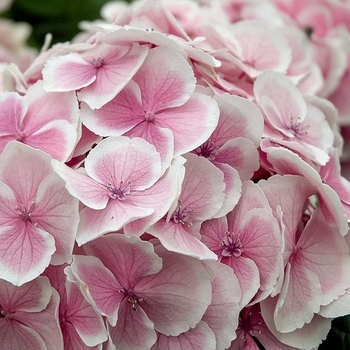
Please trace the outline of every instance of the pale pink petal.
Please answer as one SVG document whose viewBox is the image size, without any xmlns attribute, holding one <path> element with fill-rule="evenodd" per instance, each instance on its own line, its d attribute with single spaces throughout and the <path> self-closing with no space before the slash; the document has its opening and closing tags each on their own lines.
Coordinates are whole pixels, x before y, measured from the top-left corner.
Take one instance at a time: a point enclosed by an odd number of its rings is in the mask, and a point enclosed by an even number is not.
<svg viewBox="0 0 350 350">
<path fill-rule="evenodd" d="M 174 157 L 174 136 L 170 129 L 163 128 L 158 126 L 157 123 L 151 123 L 147 122 L 145 123 L 141 123 L 125 134 L 130 137 L 139 137 L 144 139 L 154 146 L 160 155 L 161 161 L 162 173 L 168 168 L 171 162 Z"/>
<path fill-rule="evenodd" d="M 117 231 L 125 225 L 137 219 L 149 216 L 154 213 L 154 209 L 135 206 L 132 202 L 125 203 L 122 201 L 117 200 L 117 201 L 110 200 L 106 207 L 102 210 L 96 210 L 86 207 L 81 210 L 80 215 L 80 220 L 76 240 L 79 246 L 109 232 Z"/>
<path fill-rule="evenodd" d="M 66 182 L 65 186 L 71 195 L 77 198 L 84 204 L 91 208 L 96 209 L 102 209 L 106 207 L 109 200 L 110 199 L 106 185 L 97 182 L 87 175 L 85 169 L 81 168 L 74 170 L 70 168 L 64 164 L 56 160 L 52 160 L 52 166 L 56 173 Z"/>
<path fill-rule="evenodd" d="M 8 282 L 2 280 L 0 284 L 0 303 L 3 309 L 11 313 L 19 311 L 23 312 L 34 313 L 44 310 L 47 306 L 51 298 L 52 290 L 48 279 L 44 277 L 39 277 L 34 280 L 26 283 L 19 287 L 15 286 Z"/>
<path fill-rule="evenodd" d="M 9 143 L 1 154 L 0 159 L 0 179 L 8 185 L 13 191 L 19 204 L 29 205 L 35 199 L 39 185 L 45 178 L 53 172 L 50 163 L 51 159 L 50 156 L 41 151 L 32 149 L 32 148 L 14 141 Z"/>
<path fill-rule="evenodd" d="M 113 99 L 99 109 L 91 110 L 86 104 L 82 103 L 81 112 L 81 118 L 84 125 L 89 129 L 95 133 L 102 136 L 119 136 L 130 130 L 141 122 L 145 122 L 145 112 L 141 103 L 141 94 L 139 86 L 135 82 L 131 80 L 125 88 Z"/>
<path fill-rule="evenodd" d="M 141 192 L 135 192 L 133 195 L 133 201 L 143 208 L 150 208 L 154 209 L 154 213 L 144 218 L 140 218 L 124 226 L 124 233 L 126 236 L 137 235 L 139 236 L 145 232 L 147 228 L 159 221 L 168 211 L 173 203 L 176 199 L 179 192 L 181 184 L 178 175 L 179 169 L 175 169 L 175 166 L 182 166 L 182 164 L 176 164 L 169 167 L 166 172 L 152 187 Z"/>
<path fill-rule="evenodd" d="M 263 209 L 253 209 L 248 212 L 241 223 L 239 232 L 243 250 L 242 256 L 249 258 L 255 262 L 259 270 L 260 278 L 260 290 L 272 290 L 276 283 L 280 272 L 279 268 L 282 256 L 282 236 L 276 219 L 270 213 Z"/>
<path fill-rule="evenodd" d="M 274 318 L 275 325 L 277 330 L 283 333 L 288 333 L 302 327 L 311 321 L 315 313 L 319 312 L 322 301 L 322 292 L 320 283 L 316 274 L 303 265 L 303 261 L 300 259 L 294 259 L 292 264 L 288 263 L 286 269 L 284 282 L 281 293 L 278 297 Z"/>
<path fill-rule="evenodd" d="M 17 202 L 15 195 L 9 186 L 4 183 L 0 181 L 0 227 L 10 227 L 19 223 L 18 222 L 16 215 L 20 213 L 16 209 Z"/>
<path fill-rule="evenodd" d="M 74 92 L 48 92 L 44 91 L 42 81 L 40 80 L 29 88 L 25 97 L 28 102 L 28 110 L 23 120 L 24 131 L 30 133 L 30 134 L 42 127 L 43 127 L 48 123 L 55 120 L 66 120 L 76 128 L 80 125 L 80 116 L 77 99 Z"/>
<path fill-rule="evenodd" d="M 45 268 L 49 265 L 52 255 L 55 251 L 55 243 L 52 236 L 39 228 L 28 222 L 23 222 L 19 221 L 18 225 L 10 227 L 1 227 L 0 230 L 0 277 L 14 284 L 19 286 L 27 282 L 32 280 L 41 274 Z"/>
<path fill-rule="evenodd" d="M 166 349 L 179 350 L 212 350 L 221 349 L 216 347 L 215 335 L 205 322 L 201 321 L 195 327 L 190 329 L 190 330 L 179 335 L 175 337 L 164 335 L 158 332 L 157 342 L 152 346 L 151 350 L 162 350 Z M 234 334 L 232 331 L 231 329 L 231 333 Z"/>
<path fill-rule="evenodd" d="M 235 206 L 238 202 L 241 195 L 241 191 L 242 183 L 239 175 L 237 171 L 229 165 L 225 164 L 215 163 L 216 167 L 221 170 L 224 175 L 224 182 L 226 186 L 224 191 L 225 195 L 223 204 L 219 211 L 212 217 L 215 218 L 221 217 L 225 215 L 229 212 L 232 211 Z"/>
<path fill-rule="evenodd" d="M 99 344 L 96 346 L 91 347 L 86 345 L 82 340 L 78 333 L 76 331 L 73 325 L 67 322 L 64 329 L 63 333 L 64 339 L 64 350 L 102 350 L 102 346 L 103 345 Z"/>
<path fill-rule="evenodd" d="M 349 250 L 345 238 L 340 235 L 338 230 L 329 226 L 326 219 L 323 216 L 320 209 L 316 209 L 313 213 L 304 230 L 297 244 L 302 249 L 299 253 L 302 257 L 301 265 L 306 268 L 311 270 L 316 274 L 321 285 L 323 299 L 322 300 L 322 305 L 328 304 L 339 296 L 344 294 L 346 289 L 350 288 L 350 279 L 348 269 L 350 262 Z"/>
<path fill-rule="evenodd" d="M 193 154 L 186 154 L 187 161 L 185 164 L 186 171 L 181 193 L 180 198 L 182 206 L 186 206 L 190 210 L 194 210 L 190 214 L 190 218 L 197 221 L 207 220 L 216 214 L 222 206 L 224 201 L 225 195 L 224 191 L 225 189 L 224 176 L 221 170 L 220 170 L 205 158 L 197 156 Z"/>
<path fill-rule="evenodd" d="M 96 80 L 96 67 L 82 58 L 77 53 L 73 52 L 63 56 L 53 57 L 47 61 L 42 72 L 45 90 L 50 91 L 69 91 L 76 90 L 89 85 Z"/>
<path fill-rule="evenodd" d="M 51 264 L 58 265 L 71 262 L 71 258 L 79 221 L 79 201 L 68 193 L 64 187 L 64 182 L 56 174 L 52 174 L 43 181 L 38 189 L 37 198 L 38 203 L 35 207 L 35 211 L 32 216 L 32 220 L 36 222 L 38 226 L 53 236 L 55 240 L 56 252 L 52 255 Z"/>
<path fill-rule="evenodd" d="M 219 117 L 219 110 L 216 102 L 210 96 L 195 92 L 192 95 L 188 102 L 179 107 L 164 110 L 157 113 L 156 118 L 158 125 L 162 127 L 167 128 L 173 133 L 174 137 L 175 156 L 180 155 L 193 150 L 205 142 L 211 135 L 217 125 Z"/>
<path fill-rule="evenodd" d="M 275 308 L 277 300 L 277 296 L 276 298 L 268 298 L 261 303 L 261 312 L 264 319 L 269 329 L 275 336 L 278 339 L 283 343 L 288 345 L 293 346 L 299 349 L 304 348 L 308 349 L 312 349 L 316 348 L 321 344 L 322 340 L 325 340 L 331 328 L 332 319 L 328 318 L 324 318 L 316 314 L 312 319 L 310 323 L 306 324 L 301 328 L 289 333 L 281 333 L 277 331 L 273 318 L 273 312 Z M 289 350 L 288 348 L 285 349 Z"/>
<path fill-rule="evenodd" d="M 287 137 L 294 137 L 289 128 L 298 122 L 301 122 L 305 119 L 307 111 L 307 106 L 300 92 L 292 82 L 286 77 L 281 74 L 269 71 L 266 71 L 258 77 L 254 85 L 254 93 L 259 107 L 263 111 L 267 121 L 275 128 Z"/>
<path fill-rule="evenodd" d="M 16 134 L 20 131 L 20 125 L 23 118 L 27 111 L 28 107 L 26 102 L 24 98 L 17 93 L 13 92 L 2 92 L 0 95 L 0 135 L 1 143 L 5 142 L 2 139 L 7 135 L 11 135 L 12 138 L 15 138 Z M 2 148 L 6 145 L 4 144 L 1 148 Z"/>
<path fill-rule="evenodd" d="M 93 256 L 81 256 L 73 255 L 73 262 L 71 266 L 71 271 L 78 280 L 83 286 L 83 291 L 88 300 L 92 303 L 99 313 L 107 317 L 109 323 L 113 326 L 116 324 L 118 316 L 118 312 L 120 304 L 125 295 L 119 292 L 122 287 L 110 270 L 104 266 L 102 262 L 97 258 Z"/>
<path fill-rule="evenodd" d="M 187 102 L 195 87 L 195 78 L 191 67 L 187 61 L 180 55 L 168 47 L 158 47 L 149 51 L 148 55 L 141 67 L 134 77 L 134 80 L 140 87 L 143 105 L 146 111 L 154 113 L 163 109 L 180 106 Z"/>
<path fill-rule="evenodd" d="M 104 323 L 102 318 L 84 298 L 81 292 L 76 284 L 67 281 L 67 308 L 66 317 L 68 320 L 74 327 L 80 338 L 82 339 L 83 343 L 90 347 L 95 346 L 107 340 L 107 334 Z"/>
<path fill-rule="evenodd" d="M 158 255 L 162 258 L 163 262 L 162 270 L 155 274 L 146 276 L 135 283 L 134 291 L 138 295 L 142 296 L 144 303 L 140 302 L 139 306 L 144 310 L 149 318 L 154 324 L 154 329 L 162 334 L 175 336 L 194 327 L 201 319 L 205 311 L 210 304 L 212 295 L 211 290 L 210 277 L 207 272 L 201 261 L 192 258 L 167 251 L 159 245 L 155 249 Z"/>
<path fill-rule="evenodd" d="M 89 85 L 83 88 L 77 92 L 79 100 L 86 102 L 90 108 L 95 109 L 100 108 L 115 97 L 128 83 L 139 69 L 147 56 L 148 51 L 148 47 L 144 45 L 138 45 L 137 43 L 133 43 L 133 45 L 119 46 L 102 45 L 102 48 L 97 46 L 95 51 L 91 56 L 91 60 L 96 67 L 96 80 Z"/>
<path fill-rule="evenodd" d="M 218 262 L 206 262 L 206 266 L 214 273 L 214 277 L 211 282 L 212 286 L 212 298 L 211 303 L 208 307 L 202 319 L 205 323 L 206 322 L 215 335 L 216 341 L 216 350 L 222 350 L 227 349 L 236 335 L 232 330 L 238 328 L 238 320 L 240 308 L 241 290 L 237 278 L 232 270 L 228 267 Z"/>
<path fill-rule="evenodd" d="M 47 348 L 43 340 L 36 331 L 18 322 L 14 321 L 10 322 L 6 319 L 0 319 L 0 342 L 2 346 L 6 345 L 6 350 L 21 350 L 25 349 L 32 350 L 46 350 Z"/>
<path fill-rule="evenodd" d="M 99 258 L 107 268 L 111 271 L 121 284 L 125 287 L 133 286 L 134 282 L 142 277 L 155 274 L 162 268 L 162 261 L 154 252 L 154 248 L 151 243 L 144 241 L 137 237 L 132 237 L 128 238 L 121 234 L 111 234 L 95 240 L 84 245 L 84 250 L 89 254 L 91 254 Z"/>
<path fill-rule="evenodd" d="M 66 120 L 56 120 L 48 123 L 33 133 L 31 134 L 26 134 L 23 140 L 18 140 L 34 148 L 39 149 L 49 154 L 53 158 L 63 162 L 67 161 L 71 155 L 77 142 L 77 132 L 75 127 Z"/>
<path fill-rule="evenodd" d="M 118 137 L 110 137 L 103 140 L 90 152 L 85 161 L 85 167 L 87 174 L 96 181 L 107 186 L 109 184 L 116 187 L 123 184 L 130 185 L 131 197 L 134 190 L 144 190 L 154 184 L 159 178 L 161 174 L 161 168 L 160 157 L 154 146 L 142 139 L 138 138 L 130 138 L 123 136 Z"/>
<path fill-rule="evenodd" d="M 215 158 L 214 162 L 216 163 L 227 164 L 237 170 L 242 181 L 245 181 L 251 179 L 255 171 L 258 170 L 260 165 L 259 160 L 259 154 L 255 145 L 250 141 L 246 139 L 241 137 L 237 137 L 237 138 L 227 141 L 223 146 L 218 149 L 218 154 Z"/>
<path fill-rule="evenodd" d="M 291 59 L 291 50 L 285 38 L 276 30 L 272 28 L 268 24 L 261 21 L 253 20 L 245 20 L 243 21 L 239 21 L 230 27 L 230 37 L 238 41 L 240 48 L 240 58 L 244 64 L 241 68 L 251 77 L 256 77 L 261 71 L 270 70 L 285 72 L 289 66 Z"/>
<path fill-rule="evenodd" d="M 192 233 L 187 232 L 183 226 L 172 222 L 167 223 L 165 220 L 160 220 L 152 226 L 145 231 L 153 236 L 158 238 L 161 243 L 167 250 L 194 257 L 200 259 L 211 259 L 216 260 L 217 258 L 216 254 L 209 250 L 209 248 L 191 234 Z"/>
<path fill-rule="evenodd" d="M 52 350 L 63 349 L 63 339 L 58 319 L 59 297 L 58 293 L 52 289 L 52 294 L 51 299 L 46 309 L 39 313 L 28 313 L 18 312 L 15 317 L 24 325 L 36 330 L 35 331 L 40 335 L 40 337 L 44 340 L 47 350 Z"/>
<path fill-rule="evenodd" d="M 155 342 L 157 338 L 154 329 L 153 322 L 148 317 L 141 307 L 137 307 L 136 311 L 132 308 L 127 299 L 124 299 L 120 306 L 118 317 L 118 324 L 114 327 L 109 327 L 109 333 L 113 343 L 117 346 L 118 349 L 139 350 L 149 349 Z"/>
<path fill-rule="evenodd" d="M 236 138 L 241 137 L 251 141 L 255 146 L 259 146 L 263 130 L 263 117 L 260 111 L 254 103 L 244 98 L 227 94 L 215 95 L 213 99 L 217 102 L 220 109 L 220 116 L 218 125 L 210 138 L 217 146 L 221 147 L 228 141 Z"/>
</svg>

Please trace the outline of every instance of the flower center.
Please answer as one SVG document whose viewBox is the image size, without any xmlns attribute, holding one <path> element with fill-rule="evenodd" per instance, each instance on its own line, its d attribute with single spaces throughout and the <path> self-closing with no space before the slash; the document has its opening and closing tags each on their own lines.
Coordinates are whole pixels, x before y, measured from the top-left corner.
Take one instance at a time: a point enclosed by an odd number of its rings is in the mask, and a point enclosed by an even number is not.
<svg viewBox="0 0 350 350">
<path fill-rule="evenodd" d="M 111 182 L 108 183 L 106 187 L 108 188 L 110 198 L 115 199 L 122 200 L 126 200 L 127 196 L 131 194 L 131 190 L 130 185 L 132 184 L 132 180 L 125 183 L 122 179 L 119 183 L 119 187 L 115 185 L 114 177 L 115 176 L 111 175 Z"/>
<path fill-rule="evenodd" d="M 214 161 L 216 156 L 218 155 L 218 146 L 213 142 L 209 140 L 207 141 L 195 150 L 195 153 L 199 156 L 206 158 L 211 161 Z"/>
<path fill-rule="evenodd" d="M 222 239 L 220 243 L 220 247 L 224 247 L 221 253 L 221 255 L 225 257 L 232 256 L 238 257 L 243 253 L 242 244 L 240 240 L 240 235 L 238 234 L 227 231 L 224 238 Z"/>
<path fill-rule="evenodd" d="M 190 221 L 190 213 L 191 213 L 195 210 L 192 210 L 185 206 L 181 206 L 181 200 L 179 200 L 178 203 L 178 205 L 172 215 L 172 218 L 175 223 L 179 223 L 183 225 L 187 225 L 188 227 L 192 226 L 192 221 Z"/>
<path fill-rule="evenodd" d="M 33 200 L 29 209 L 27 209 L 26 205 L 23 204 L 19 206 L 16 205 L 15 208 L 16 213 L 15 216 L 18 217 L 22 218 L 22 220 L 27 222 L 28 221 L 32 224 L 36 226 L 37 226 L 37 223 L 33 221 L 32 214 L 35 207 L 35 203 Z"/>
<path fill-rule="evenodd" d="M 92 65 L 96 68 L 100 68 L 104 63 L 104 58 L 100 58 L 100 57 L 97 59 L 93 59 L 92 61 Z"/>
<path fill-rule="evenodd" d="M 137 311 L 136 305 L 141 302 L 143 302 L 143 299 L 138 297 L 130 288 L 130 290 L 124 287 L 120 289 L 119 292 L 123 294 L 128 298 L 128 302 L 132 304 L 132 307 L 134 311 Z"/>
<path fill-rule="evenodd" d="M 244 332 L 243 339 L 245 342 L 246 340 L 246 334 L 249 334 L 251 336 L 255 336 L 263 334 L 260 328 L 263 323 L 263 320 L 261 316 L 261 312 L 257 310 L 253 310 L 254 306 L 252 307 L 248 307 L 241 311 L 239 318 L 239 323 L 238 330 L 242 330 Z"/>
<path fill-rule="evenodd" d="M 23 142 L 25 138 L 25 135 L 23 131 L 18 131 L 15 136 L 15 139 L 20 142 Z"/>
<path fill-rule="evenodd" d="M 149 122 L 153 122 L 155 118 L 155 113 L 151 112 L 146 112 L 145 110 L 145 114 L 144 116 L 145 120 Z"/>
</svg>

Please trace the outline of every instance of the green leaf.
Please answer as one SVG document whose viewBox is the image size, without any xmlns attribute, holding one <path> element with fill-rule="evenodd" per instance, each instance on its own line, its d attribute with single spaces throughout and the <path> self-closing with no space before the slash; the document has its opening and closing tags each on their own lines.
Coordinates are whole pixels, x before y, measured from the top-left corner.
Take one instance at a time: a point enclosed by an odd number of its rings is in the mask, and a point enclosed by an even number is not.
<svg viewBox="0 0 350 350">
<path fill-rule="evenodd" d="M 348 316 L 341 317 L 333 320 L 331 329 L 325 341 L 320 345 L 318 350 L 350 350 L 350 315 L 346 315 Z"/>
</svg>

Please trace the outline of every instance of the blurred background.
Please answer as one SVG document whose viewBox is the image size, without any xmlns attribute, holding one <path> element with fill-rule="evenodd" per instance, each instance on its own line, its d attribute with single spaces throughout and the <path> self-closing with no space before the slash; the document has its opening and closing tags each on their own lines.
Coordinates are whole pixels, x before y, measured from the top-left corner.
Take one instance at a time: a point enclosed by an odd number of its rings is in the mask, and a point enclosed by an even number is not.
<svg viewBox="0 0 350 350">
<path fill-rule="evenodd" d="M 78 23 L 81 21 L 90 21 L 100 18 L 100 9 L 109 0 L 37 0 L 33 1 L 23 0 L 14 0 L 11 6 L 9 0 L 0 0 L 0 6 L 6 2 L 10 8 L 1 14 L 2 17 L 11 19 L 16 22 L 28 22 L 32 27 L 32 34 L 29 39 L 28 44 L 39 49 L 43 44 L 46 33 L 51 33 L 53 37 L 52 43 L 69 41 L 79 32 Z"/>
</svg>

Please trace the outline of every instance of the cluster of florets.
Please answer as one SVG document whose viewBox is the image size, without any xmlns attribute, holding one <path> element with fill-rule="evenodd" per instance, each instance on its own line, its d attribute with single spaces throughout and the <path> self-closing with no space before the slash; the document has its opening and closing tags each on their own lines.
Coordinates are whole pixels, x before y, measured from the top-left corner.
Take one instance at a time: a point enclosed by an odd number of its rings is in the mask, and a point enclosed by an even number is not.
<svg viewBox="0 0 350 350">
<path fill-rule="evenodd" d="M 349 153 L 341 135 L 350 123 L 350 1 L 248 0 L 194 1 L 148 0 L 132 3 L 110 3 L 101 10 L 103 20 L 82 24 L 83 32 L 71 42 L 49 47 L 49 41 L 35 58 L 32 51 L 9 50 L 1 65 L 0 107 L 0 339 L 7 349 L 80 350 L 253 349 L 314 349 L 326 338 L 333 318 L 350 313 L 350 263 L 348 225 L 350 217 L 350 183 L 340 174 L 340 155 L 345 161 Z"/>
</svg>

